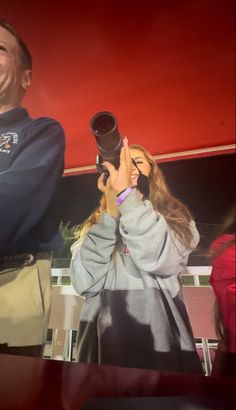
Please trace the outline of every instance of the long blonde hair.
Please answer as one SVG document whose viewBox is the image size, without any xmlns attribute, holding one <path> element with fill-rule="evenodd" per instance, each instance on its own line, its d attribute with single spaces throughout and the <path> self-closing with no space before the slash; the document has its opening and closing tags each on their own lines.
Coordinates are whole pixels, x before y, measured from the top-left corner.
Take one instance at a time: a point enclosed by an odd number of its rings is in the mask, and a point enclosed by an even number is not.
<svg viewBox="0 0 236 410">
<path fill-rule="evenodd" d="M 170 227 L 176 234 L 179 239 L 187 248 L 191 248 L 191 243 L 193 236 L 189 224 L 191 219 L 191 215 L 187 207 L 171 194 L 167 186 L 164 178 L 154 159 L 146 149 L 139 145 L 130 145 L 130 149 L 136 149 L 141 151 L 151 166 L 151 171 L 149 177 L 148 177 L 150 189 L 150 194 L 148 199 L 152 204 L 154 209 L 162 214 Z M 106 208 L 106 202 L 104 194 L 98 207 L 89 217 L 84 223 L 82 229 L 79 234 L 81 238 L 92 225 L 98 223 L 99 218 Z"/>
</svg>

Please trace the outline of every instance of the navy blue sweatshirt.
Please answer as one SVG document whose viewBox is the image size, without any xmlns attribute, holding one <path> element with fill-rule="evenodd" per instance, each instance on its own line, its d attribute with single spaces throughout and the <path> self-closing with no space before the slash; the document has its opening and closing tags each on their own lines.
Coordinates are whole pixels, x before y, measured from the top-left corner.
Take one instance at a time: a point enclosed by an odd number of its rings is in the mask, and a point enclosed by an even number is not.
<svg viewBox="0 0 236 410">
<path fill-rule="evenodd" d="M 58 122 L 50 118 L 43 118 L 31 119 L 25 108 L 15 108 L 0 115 L 0 255 L 13 254 L 27 252 L 51 251 L 57 248 L 62 244 L 58 230 L 59 221 L 55 221 L 53 217 L 54 195 L 64 168 L 65 137 L 63 129 Z"/>
</svg>

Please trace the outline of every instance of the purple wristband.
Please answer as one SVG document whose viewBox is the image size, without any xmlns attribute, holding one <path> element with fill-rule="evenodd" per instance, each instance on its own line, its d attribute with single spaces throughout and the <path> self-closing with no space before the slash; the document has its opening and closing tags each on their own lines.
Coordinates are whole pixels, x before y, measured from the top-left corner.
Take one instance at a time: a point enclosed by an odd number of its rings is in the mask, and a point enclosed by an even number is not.
<svg viewBox="0 0 236 410">
<path fill-rule="evenodd" d="M 121 205 L 126 198 L 133 190 L 133 188 L 131 187 L 129 187 L 123 191 L 116 199 L 115 201 L 117 206 Z"/>
</svg>

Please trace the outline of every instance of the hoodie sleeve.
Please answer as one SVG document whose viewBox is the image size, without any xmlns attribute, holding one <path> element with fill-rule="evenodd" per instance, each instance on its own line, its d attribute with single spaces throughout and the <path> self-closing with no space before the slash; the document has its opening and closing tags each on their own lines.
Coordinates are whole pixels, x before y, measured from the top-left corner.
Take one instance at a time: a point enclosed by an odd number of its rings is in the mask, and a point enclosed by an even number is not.
<svg viewBox="0 0 236 410">
<path fill-rule="evenodd" d="M 11 165 L 7 170 L 0 173 L 0 254 L 3 249 L 8 249 L 8 244 L 20 239 L 38 222 L 44 214 L 50 202 L 64 167 L 64 160 L 65 140 L 64 131 L 59 123 L 49 118 L 40 118 L 33 121 L 28 130 L 26 135 L 19 145 L 19 151 Z"/>
<path fill-rule="evenodd" d="M 165 220 L 164 216 L 154 210 L 150 201 L 142 201 L 138 191 L 134 190 L 119 207 L 121 212 L 120 225 L 120 232 L 126 243 L 130 256 L 138 268 L 150 274 L 165 276 L 169 276 L 173 274 L 179 274 L 183 269 L 187 262 L 188 256 L 197 245 L 199 239 L 199 235 L 193 220 L 189 223 L 193 234 L 193 240 L 190 248 L 188 249 L 180 242 L 175 234 L 170 228 Z"/>
<path fill-rule="evenodd" d="M 100 291 L 103 287 L 108 273 L 113 266 L 112 256 L 117 240 L 117 229 L 118 223 L 116 219 L 105 213 L 100 216 L 98 224 L 93 225 L 86 234 L 83 241 L 77 241 L 71 246 L 72 258 L 70 267 L 72 284 L 78 293 L 84 296 L 88 293 L 92 294 Z"/>
</svg>

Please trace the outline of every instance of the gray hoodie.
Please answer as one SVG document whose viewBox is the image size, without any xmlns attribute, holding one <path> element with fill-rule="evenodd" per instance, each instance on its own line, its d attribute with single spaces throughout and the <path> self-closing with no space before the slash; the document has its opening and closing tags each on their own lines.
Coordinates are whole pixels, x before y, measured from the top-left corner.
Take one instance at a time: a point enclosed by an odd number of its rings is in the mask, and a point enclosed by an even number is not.
<svg viewBox="0 0 236 410">
<path fill-rule="evenodd" d="M 182 372 L 202 373 L 202 368 L 196 350 L 191 327 L 181 290 L 179 275 L 185 268 L 189 254 L 197 245 L 199 237 L 194 221 L 190 221 L 194 239 L 190 249 L 186 249 L 168 225 L 164 217 L 154 210 L 150 201 L 142 201 L 140 193 L 135 188 L 119 207 L 121 216 L 118 220 L 105 213 L 101 215 L 98 224 L 93 225 L 86 234 L 82 241 L 75 242 L 72 246 L 71 274 L 73 286 L 77 292 L 85 298 L 81 314 L 78 336 L 78 360 L 82 362 Z"/>
</svg>

